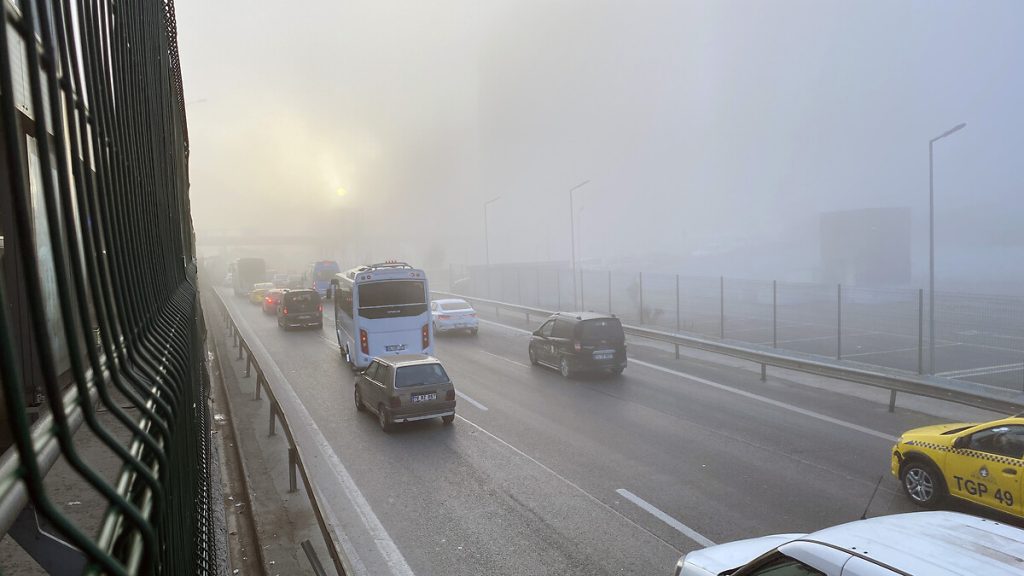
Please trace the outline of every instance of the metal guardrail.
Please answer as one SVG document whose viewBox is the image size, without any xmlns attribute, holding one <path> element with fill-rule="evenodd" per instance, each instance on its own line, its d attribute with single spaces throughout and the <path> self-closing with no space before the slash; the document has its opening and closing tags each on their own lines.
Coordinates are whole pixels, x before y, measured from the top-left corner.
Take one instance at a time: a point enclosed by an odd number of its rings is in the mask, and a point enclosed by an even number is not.
<svg viewBox="0 0 1024 576">
<path fill-rule="evenodd" d="M 264 391 L 270 403 L 268 434 L 273 437 L 276 433 L 276 424 L 279 420 L 288 442 L 289 474 L 289 490 L 293 492 L 297 491 L 297 474 L 301 476 L 308 500 L 316 518 L 323 539 L 338 575 L 343 576 L 350 573 L 346 571 L 347 560 L 333 530 L 328 527 L 323 506 L 318 496 L 318 492 L 307 471 L 305 449 L 297 442 L 292 430 L 289 415 L 295 413 L 290 404 L 275 393 L 275 388 L 282 385 L 272 383 L 274 377 L 261 367 L 272 361 L 262 346 L 253 347 L 249 344 L 258 341 L 257 337 L 250 333 L 247 326 L 240 327 L 235 321 L 227 305 L 219 293 L 211 299 L 218 301 L 233 347 L 238 350 L 236 360 L 245 360 L 245 378 L 252 377 L 253 367 L 256 373 L 253 390 L 253 398 L 260 400 Z M 312 449 L 314 458 L 316 450 Z"/>
<path fill-rule="evenodd" d="M 893 411 L 897 392 L 933 398 L 1001 413 L 1017 413 L 1024 409 L 1024 393 L 998 387 L 931 376 L 882 371 L 847 361 L 834 361 L 796 353 L 785 353 L 745 343 L 741 344 L 686 334 L 669 332 L 643 327 L 624 325 L 624 330 L 627 335 L 676 345 L 676 358 L 680 346 L 733 357 L 760 364 L 762 368 L 762 381 L 766 376 L 766 367 L 770 366 L 887 389 L 891 392 L 889 410 Z M 554 311 L 439 291 L 433 291 L 435 295 L 460 298 L 469 302 L 525 315 L 528 322 L 531 315 L 550 316 Z"/>
</svg>

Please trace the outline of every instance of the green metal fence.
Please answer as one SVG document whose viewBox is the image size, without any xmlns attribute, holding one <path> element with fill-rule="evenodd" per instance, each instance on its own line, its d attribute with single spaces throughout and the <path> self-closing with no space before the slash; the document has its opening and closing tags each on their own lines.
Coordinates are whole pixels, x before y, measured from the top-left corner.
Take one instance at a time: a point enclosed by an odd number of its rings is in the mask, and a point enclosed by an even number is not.
<svg viewBox="0 0 1024 576">
<path fill-rule="evenodd" d="M 201 574 L 218 572 L 211 503 L 208 386 L 188 195 L 188 144 L 172 1 L 3 0 L 4 25 L 0 27 L 0 127 L 3 131 L 0 206 L 4 277 L 0 285 L 0 371 L 4 427 L 11 444 L 0 462 L 0 535 L 28 508 L 68 544 L 79 564 L 58 565 L 58 570 L 116 574 Z M 105 503 L 107 509 L 97 531 L 76 525 L 54 501 L 43 479 L 58 455 Z M 115 478 L 104 477 L 82 453 L 75 431 L 81 423 L 111 451 L 120 471 Z"/>
</svg>

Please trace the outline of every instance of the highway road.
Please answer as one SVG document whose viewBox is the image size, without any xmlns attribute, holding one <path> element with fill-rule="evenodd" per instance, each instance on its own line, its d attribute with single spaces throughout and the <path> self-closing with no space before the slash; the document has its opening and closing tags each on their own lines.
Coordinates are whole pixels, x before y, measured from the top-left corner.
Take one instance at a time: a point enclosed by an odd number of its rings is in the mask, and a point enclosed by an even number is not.
<svg viewBox="0 0 1024 576">
<path fill-rule="evenodd" d="M 669 574 L 680 554 L 707 544 L 778 532 L 803 532 L 858 518 L 868 504 L 876 482 L 883 477 L 881 490 L 869 508 L 872 516 L 913 510 L 888 474 L 890 448 L 901 430 L 941 420 L 903 409 L 892 415 L 880 404 L 775 378 L 762 384 L 752 372 L 706 362 L 680 361 L 649 354 L 631 364 L 622 376 L 563 380 L 556 372 L 528 365 L 525 331 L 486 321 L 477 337 L 439 337 L 436 352 L 452 376 L 460 395 L 455 424 L 444 427 L 439 420 L 401 425 L 394 434 L 383 434 L 372 415 L 356 412 L 352 400 L 352 374 L 340 357 L 329 313 L 323 330 L 283 331 L 257 307 L 221 291 L 237 320 L 253 330 L 309 413 L 309 425 L 319 431 L 359 491 L 362 503 L 333 511 L 356 543 L 359 527 L 366 527 L 377 550 L 355 544 L 357 572 L 405 574 Z"/>
</svg>

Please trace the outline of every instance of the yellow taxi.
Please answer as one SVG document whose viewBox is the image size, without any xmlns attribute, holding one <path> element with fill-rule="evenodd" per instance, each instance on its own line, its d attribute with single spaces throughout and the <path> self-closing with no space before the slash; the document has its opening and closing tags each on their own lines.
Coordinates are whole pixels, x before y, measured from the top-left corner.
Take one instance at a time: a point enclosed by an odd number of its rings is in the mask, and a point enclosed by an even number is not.
<svg viewBox="0 0 1024 576">
<path fill-rule="evenodd" d="M 891 471 L 900 481 L 906 494 L 913 502 L 926 507 L 935 506 L 948 495 L 1018 516 L 1024 516 L 1024 494 L 1022 490 L 1022 477 L 1024 473 L 1024 417 L 1017 416 L 980 424 L 960 423 L 929 426 L 906 431 L 898 440 L 892 453 Z"/>
<path fill-rule="evenodd" d="M 248 294 L 250 303 L 255 304 L 262 304 L 264 297 L 268 291 L 274 289 L 274 284 L 270 282 L 256 283 Z"/>
</svg>

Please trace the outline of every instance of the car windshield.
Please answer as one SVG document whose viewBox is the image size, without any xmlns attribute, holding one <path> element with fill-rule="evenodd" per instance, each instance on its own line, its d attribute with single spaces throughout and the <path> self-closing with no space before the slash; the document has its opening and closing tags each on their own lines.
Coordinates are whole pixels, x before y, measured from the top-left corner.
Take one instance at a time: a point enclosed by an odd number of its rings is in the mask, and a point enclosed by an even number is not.
<svg viewBox="0 0 1024 576">
<path fill-rule="evenodd" d="M 440 306 L 443 311 L 451 311 L 472 310 L 472 308 L 467 302 L 461 301 L 452 301 L 450 302 L 441 302 Z"/>
<path fill-rule="evenodd" d="M 606 318 L 602 319 L 596 319 L 586 320 L 580 323 L 580 338 L 585 341 L 606 341 L 621 342 L 624 338 L 623 332 L 620 320 L 613 318 Z"/>
<path fill-rule="evenodd" d="M 429 364 L 421 364 L 399 367 L 395 377 L 395 387 L 400 388 L 424 385 L 435 385 L 449 382 L 449 378 L 443 367 L 439 364 L 435 363 Z"/>
</svg>

